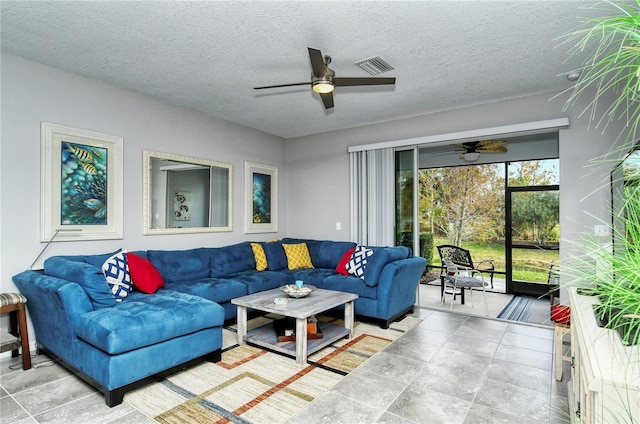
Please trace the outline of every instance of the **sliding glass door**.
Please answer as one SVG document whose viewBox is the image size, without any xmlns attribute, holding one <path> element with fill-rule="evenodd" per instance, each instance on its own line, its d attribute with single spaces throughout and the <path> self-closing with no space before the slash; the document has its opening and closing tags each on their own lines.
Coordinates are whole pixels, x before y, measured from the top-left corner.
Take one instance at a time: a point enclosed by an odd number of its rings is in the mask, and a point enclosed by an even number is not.
<svg viewBox="0 0 640 424">
<path fill-rule="evenodd" d="M 557 160 L 534 161 L 507 163 L 509 176 L 506 191 L 506 256 L 507 292 L 524 295 L 541 296 L 549 292 L 548 280 L 550 266 L 559 266 L 559 190 L 557 166 Z"/>
<path fill-rule="evenodd" d="M 411 248 L 413 252 L 419 252 L 418 242 L 419 232 L 419 226 L 417 216 L 417 209 L 416 188 L 417 182 L 415 177 L 416 173 L 416 149 L 410 150 L 395 151 L 396 209 L 395 233 L 396 241 L 396 245 L 402 245 Z"/>
</svg>

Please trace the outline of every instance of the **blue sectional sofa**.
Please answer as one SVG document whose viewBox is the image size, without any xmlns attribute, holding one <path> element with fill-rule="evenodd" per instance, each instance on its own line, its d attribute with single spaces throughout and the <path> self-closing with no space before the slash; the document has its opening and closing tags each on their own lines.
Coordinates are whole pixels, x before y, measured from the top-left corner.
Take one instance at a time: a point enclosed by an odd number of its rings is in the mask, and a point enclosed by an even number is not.
<svg viewBox="0 0 640 424">
<path fill-rule="evenodd" d="M 225 321 L 235 319 L 237 309 L 229 302 L 234 298 L 274 288 L 300 280 L 320 288 L 352 292 L 360 296 L 355 302 L 355 314 L 379 320 L 382 327 L 412 311 L 419 279 L 426 265 L 425 258 L 413 257 L 407 247 L 372 247 L 373 255 L 368 258 L 366 268 L 361 278 L 337 273 L 336 268 L 347 251 L 355 247 L 356 243 L 297 239 L 285 239 L 276 242 L 260 243 L 266 257 L 265 270 L 258 270 L 252 243 L 245 242 L 223 247 L 182 250 L 152 250 L 132 252 L 150 262 L 164 280 L 164 286 L 151 295 L 133 290 L 121 301 L 117 301 L 106 281 L 100 266 L 113 254 L 95 255 L 57 256 L 46 260 L 44 270 L 23 272 L 13 277 L 16 286 L 28 299 L 27 307 L 32 320 L 38 347 L 58 359 L 104 393 L 106 402 L 110 406 L 121 404 L 125 392 L 145 384 L 160 375 L 171 373 L 202 360 L 219 361 L 221 356 L 222 328 Z M 292 269 L 283 245 L 297 245 L 304 244 L 313 266 Z"/>
</svg>

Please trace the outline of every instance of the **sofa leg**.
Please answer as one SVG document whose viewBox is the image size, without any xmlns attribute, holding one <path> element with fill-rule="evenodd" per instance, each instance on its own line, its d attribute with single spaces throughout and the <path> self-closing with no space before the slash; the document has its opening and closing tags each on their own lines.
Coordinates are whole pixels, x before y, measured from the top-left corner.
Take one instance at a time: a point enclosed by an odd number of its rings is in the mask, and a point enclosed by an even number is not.
<svg viewBox="0 0 640 424">
<path fill-rule="evenodd" d="M 105 402 L 107 406 L 112 407 L 116 406 L 122 403 L 125 393 L 125 388 L 119 388 L 113 390 L 104 392 Z"/>
<path fill-rule="evenodd" d="M 216 363 L 221 361 L 222 359 L 222 351 L 223 350 L 219 349 L 215 351 L 206 356 L 206 360 L 210 362 Z"/>
<path fill-rule="evenodd" d="M 388 329 L 390 324 L 393 322 L 399 321 L 403 319 L 407 314 L 412 314 L 414 311 L 414 306 L 412 306 L 401 312 L 395 316 L 388 319 L 387 320 L 381 319 L 380 326 L 383 329 Z"/>
</svg>

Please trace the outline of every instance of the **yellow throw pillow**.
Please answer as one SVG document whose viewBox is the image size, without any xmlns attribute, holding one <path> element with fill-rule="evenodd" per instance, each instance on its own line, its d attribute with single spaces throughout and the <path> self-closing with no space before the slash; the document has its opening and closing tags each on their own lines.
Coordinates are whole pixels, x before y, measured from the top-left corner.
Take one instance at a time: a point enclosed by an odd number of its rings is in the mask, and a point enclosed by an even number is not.
<svg viewBox="0 0 640 424">
<path fill-rule="evenodd" d="M 261 271 L 266 270 L 268 265 L 266 255 L 264 249 L 260 243 L 250 243 L 254 254 L 256 265 L 256 270 Z"/>
<path fill-rule="evenodd" d="M 310 256 L 308 248 L 306 243 L 294 244 L 282 244 L 287 258 L 288 265 L 288 269 L 291 270 L 306 268 L 313 268 L 313 265 Z"/>
</svg>

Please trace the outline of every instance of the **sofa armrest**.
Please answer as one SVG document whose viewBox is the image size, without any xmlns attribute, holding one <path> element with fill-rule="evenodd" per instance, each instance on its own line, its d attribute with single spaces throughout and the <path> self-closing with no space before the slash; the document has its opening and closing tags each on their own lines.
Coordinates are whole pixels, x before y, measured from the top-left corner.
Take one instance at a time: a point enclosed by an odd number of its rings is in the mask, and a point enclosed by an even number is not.
<svg viewBox="0 0 640 424">
<path fill-rule="evenodd" d="M 26 271 L 14 276 L 13 280 L 21 293 L 28 299 L 26 305 L 34 328 L 36 341 L 44 346 L 53 353 L 66 360 L 69 352 L 71 352 L 71 345 L 75 337 L 74 327 L 76 318 L 80 315 L 93 310 L 92 306 L 87 294 L 78 284 L 44 274 L 37 271 Z"/>
<path fill-rule="evenodd" d="M 427 262 L 425 258 L 419 257 L 411 257 L 406 259 L 398 260 L 389 263 L 383 268 L 378 281 L 378 310 L 377 312 L 379 317 L 389 317 L 401 312 L 415 303 L 415 297 L 417 288 L 421 277 Z"/>
</svg>

